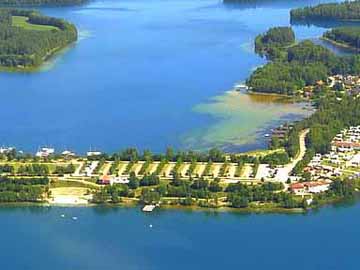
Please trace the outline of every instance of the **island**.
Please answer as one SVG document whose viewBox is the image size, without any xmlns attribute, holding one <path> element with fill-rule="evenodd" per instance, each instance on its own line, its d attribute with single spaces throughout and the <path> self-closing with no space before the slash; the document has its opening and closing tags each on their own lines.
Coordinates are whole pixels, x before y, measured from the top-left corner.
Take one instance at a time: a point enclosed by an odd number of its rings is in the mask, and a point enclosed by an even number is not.
<svg viewBox="0 0 360 270">
<path fill-rule="evenodd" d="M 316 6 L 310 7 L 300 8 L 294 9 L 290 11 L 290 17 L 292 22 L 301 21 L 331 20 L 346 21 L 356 21 L 360 19 L 360 1 L 347 1 L 340 3 L 334 3 L 320 4 Z"/>
<path fill-rule="evenodd" d="M 77 40 L 77 30 L 74 25 L 64 20 L 45 16 L 39 13 L 34 11 L 11 9 L 0 9 L 0 67 L 10 70 L 31 70 L 35 69 L 56 52 L 64 48 Z"/>
</svg>

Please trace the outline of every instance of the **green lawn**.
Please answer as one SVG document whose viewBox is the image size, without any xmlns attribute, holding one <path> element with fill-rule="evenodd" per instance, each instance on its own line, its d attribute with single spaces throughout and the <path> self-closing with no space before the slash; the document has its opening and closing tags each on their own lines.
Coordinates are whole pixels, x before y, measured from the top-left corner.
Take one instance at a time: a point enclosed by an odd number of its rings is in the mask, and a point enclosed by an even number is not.
<svg viewBox="0 0 360 270">
<path fill-rule="evenodd" d="M 12 16 L 12 25 L 17 27 L 21 27 L 28 30 L 43 31 L 55 30 L 59 30 L 57 27 L 48 25 L 44 25 L 32 24 L 28 22 L 28 17 L 22 16 Z"/>
<path fill-rule="evenodd" d="M 59 180 L 57 181 L 52 181 L 50 184 L 50 188 L 54 188 L 71 187 L 81 187 L 91 189 L 95 189 L 97 188 L 93 186 L 85 183 L 73 181 Z"/>
</svg>

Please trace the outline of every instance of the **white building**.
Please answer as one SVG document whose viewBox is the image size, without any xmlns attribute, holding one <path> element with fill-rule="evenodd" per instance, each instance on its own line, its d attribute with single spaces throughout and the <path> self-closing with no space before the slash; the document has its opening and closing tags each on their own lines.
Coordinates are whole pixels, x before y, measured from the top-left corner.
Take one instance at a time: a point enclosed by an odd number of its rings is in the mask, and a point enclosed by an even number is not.
<svg viewBox="0 0 360 270">
<path fill-rule="evenodd" d="M 88 151 L 87 154 L 88 157 L 94 156 L 98 156 L 102 154 L 102 152 L 98 151 Z"/>
<path fill-rule="evenodd" d="M 0 154 L 5 154 L 9 153 L 15 149 L 14 147 L 0 147 Z"/>
<path fill-rule="evenodd" d="M 70 150 L 66 150 L 62 152 L 61 155 L 66 156 L 76 156 L 75 152 L 69 151 Z"/>
<path fill-rule="evenodd" d="M 311 182 L 295 183 L 290 185 L 290 191 L 291 191 L 296 195 L 303 195 L 306 193 L 319 193 L 327 191 L 330 187 L 330 185 L 331 181 L 326 182 L 324 181 L 313 181 Z"/>
<path fill-rule="evenodd" d="M 306 188 L 309 193 L 319 193 L 327 191 L 330 187 L 330 183 L 329 182 L 317 181 L 315 182 L 311 182 L 305 183 Z"/>
<path fill-rule="evenodd" d="M 42 148 L 36 153 L 36 157 L 47 157 L 55 153 L 55 149 L 53 148 L 44 147 Z"/>
</svg>

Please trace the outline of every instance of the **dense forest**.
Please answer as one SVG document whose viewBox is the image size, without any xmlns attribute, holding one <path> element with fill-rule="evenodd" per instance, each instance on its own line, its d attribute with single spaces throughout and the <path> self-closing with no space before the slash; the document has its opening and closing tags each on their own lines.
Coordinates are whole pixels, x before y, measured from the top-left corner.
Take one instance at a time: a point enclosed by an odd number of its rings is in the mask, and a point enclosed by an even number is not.
<svg viewBox="0 0 360 270">
<path fill-rule="evenodd" d="M 40 202 L 44 199 L 44 195 L 48 190 L 49 178 L 15 178 L 11 179 L 11 178 L 0 177 L 0 202 Z"/>
<path fill-rule="evenodd" d="M 28 6 L 47 5 L 56 5 L 58 6 L 63 5 L 78 5 L 86 2 L 89 0 L 0 0 L 0 5 L 5 6 Z"/>
<path fill-rule="evenodd" d="M 7 67 L 33 67 L 38 66 L 49 56 L 55 51 L 64 47 L 77 40 L 77 31 L 75 26 L 61 19 L 44 16 L 34 11 L 0 9 L 0 65 Z M 30 26 L 34 25 L 34 29 L 30 29 L 13 25 L 13 16 L 19 16 L 28 18 L 27 22 Z M 43 31 L 37 30 L 36 25 L 47 25 L 55 27 L 55 29 Z"/>
<path fill-rule="evenodd" d="M 275 27 L 269 29 L 266 33 L 258 35 L 255 40 L 255 51 L 259 54 L 268 56 L 271 59 L 278 58 L 281 53 L 281 49 L 294 43 L 295 43 L 295 35 L 291 27 Z"/>
<path fill-rule="evenodd" d="M 290 12 L 292 22 L 297 21 L 326 20 L 360 20 L 360 1 L 347 1 L 342 3 L 335 3 L 321 4 L 313 7 L 309 7 L 294 9 Z"/>
<path fill-rule="evenodd" d="M 338 27 L 324 33 L 324 38 L 329 39 L 338 43 L 342 43 L 351 47 L 358 49 L 360 49 L 360 27 Z"/>
</svg>

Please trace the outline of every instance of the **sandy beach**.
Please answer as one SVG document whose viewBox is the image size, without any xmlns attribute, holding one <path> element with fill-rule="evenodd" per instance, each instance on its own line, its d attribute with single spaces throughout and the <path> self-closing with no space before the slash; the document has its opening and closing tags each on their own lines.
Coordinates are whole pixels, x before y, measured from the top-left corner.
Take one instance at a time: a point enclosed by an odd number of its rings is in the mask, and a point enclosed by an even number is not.
<svg viewBox="0 0 360 270">
<path fill-rule="evenodd" d="M 87 194 L 88 189 L 87 188 L 75 187 L 63 187 L 59 188 L 56 188 L 50 189 L 51 193 L 50 197 L 47 201 L 51 204 L 68 205 L 85 205 L 89 204 L 89 200 L 91 200 L 92 196 L 92 195 Z"/>
</svg>

